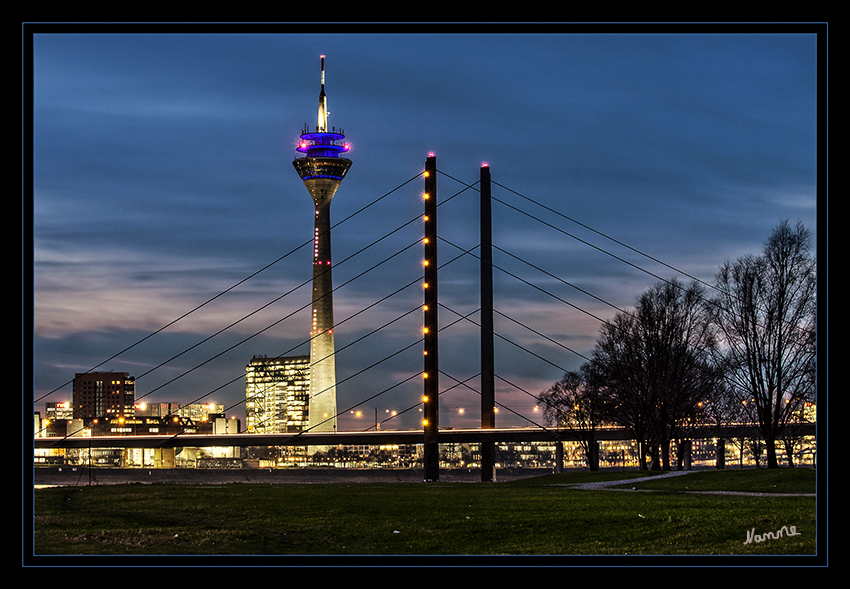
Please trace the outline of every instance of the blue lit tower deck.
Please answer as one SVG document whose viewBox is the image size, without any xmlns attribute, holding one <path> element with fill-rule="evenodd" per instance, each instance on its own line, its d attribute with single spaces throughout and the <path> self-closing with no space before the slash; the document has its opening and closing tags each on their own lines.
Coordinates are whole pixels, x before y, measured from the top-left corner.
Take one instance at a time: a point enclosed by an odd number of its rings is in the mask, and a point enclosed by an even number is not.
<svg viewBox="0 0 850 589">
<path fill-rule="evenodd" d="M 296 150 L 306 155 L 293 161 L 294 166 L 314 201 L 315 209 L 314 228 L 312 312 L 311 321 L 311 357 L 309 424 L 311 431 L 320 432 L 337 431 L 336 411 L 334 325 L 333 311 L 330 204 L 335 194 L 353 161 L 339 156 L 350 149 L 342 141 L 345 137 L 341 129 L 327 129 L 327 102 L 324 90 L 324 56 L 321 56 L 321 89 L 319 99 L 318 123 L 314 132 L 305 127 Z"/>
</svg>

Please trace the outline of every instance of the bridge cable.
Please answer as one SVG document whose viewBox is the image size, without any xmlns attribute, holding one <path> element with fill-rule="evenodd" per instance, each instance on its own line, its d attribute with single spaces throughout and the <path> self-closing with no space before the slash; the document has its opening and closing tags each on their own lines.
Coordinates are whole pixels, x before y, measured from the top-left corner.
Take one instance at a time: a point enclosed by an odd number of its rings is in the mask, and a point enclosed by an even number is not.
<svg viewBox="0 0 850 589">
<path fill-rule="evenodd" d="M 281 322 L 287 318 L 309 306 L 310 305 L 305 305 L 287 316 L 249 337 L 234 345 L 220 353 L 188 371 L 166 383 L 146 393 L 146 396 L 172 383 L 179 378 L 197 369 L 216 358 L 231 350 L 273 326 Z M 421 243 L 421 239 L 417 239 L 417 240 L 399 251 L 356 276 L 335 288 L 334 290 L 341 288 L 346 285 L 361 277 L 373 269 L 403 252 L 420 243 Z M 417 278 L 393 293 L 384 297 L 384 298 L 361 310 L 339 323 L 340 324 L 348 320 L 373 307 L 401 291 L 420 281 L 422 277 L 417 277 Z M 196 402 L 199 401 L 222 388 L 239 380 L 243 375 L 240 376 L 233 379 L 206 393 L 192 402 Z M 344 382 L 350 378 L 359 374 L 392 357 L 418 343 L 421 339 L 403 349 L 385 358 L 379 362 L 339 382 Z M 351 343 L 344 347 L 348 347 L 377 331 L 389 325 L 389 322 L 388 324 L 381 327 Z M 416 310 L 420 309 L 421 305 L 417 304 L 412 310 L 405 313 L 401 316 L 390 322 L 392 323 Z M 445 263 L 440 266 L 441 267 L 447 266 L 465 254 L 461 254 Z M 245 399 L 230 407 L 231 409 L 247 401 L 247 399 Z M 320 391 L 317 395 L 328 391 L 333 387 L 330 387 L 324 391 Z M 297 348 L 305 342 L 302 342 L 290 350 Z M 318 423 L 317 425 L 313 427 L 318 427 Z M 409 222 L 404 225 L 410 224 Z M 333 418 L 329 418 L 327 421 Z M 341 350 L 346 348 L 341 348 Z"/>
<path fill-rule="evenodd" d="M 277 259 L 237 282 L 223 291 L 149 334 L 86 371 L 88 373 L 93 371 L 154 336 L 163 331 L 234 289 L 243 284 L 302 248 L 312 243 L 314 239 L 310 239 Z M 411 182 L 421 177 L 421 172 L 351 214 L 332 226 L 332 228 L 342 224 Z M 33 401 L 35 403 L 58 391 L 62 388 L 74 382 L 73 378 Z"/>
<path fill-rule="evenodd" d="M 311 283 L 312 279 L 302 282 L 302 283 L 277 297 L 215 333 L 200 341 L 169 359 L 154 367 L 138 376 L 137 380 L 143 377 L 211 339 L 254 315 L 264 309 L 281 300 L 295 291 Z M 352 254 L 335 265 L 336 268 L 350 260 L 376 244 L 410 224 L 419 218 L 415 218 L 393 230 Z M 413 243 L 395 254 L 384 260 L 387 261 L 417 243 Z M 321 274 L 332 271 L 328 269 Z M 339 286 L 345 286 L 349 281 Z M 306 307 L 301 307 L 298 311 L 302 310 Z"/>
<path fill-rule="evenodd" d="M 312 301 L 278 320 L 215 355 L 210 358 L 155 388 L 138 398 L 142 399 L 167 386 L 179 379 L 198 369 L 266 331 L 312 305 Z M 336 287 L 334 290 L 341 288 L 361 277 L 370 271 L 414 246 L 419 244 L 421 240 L 415 241 L 390 256 L 342 284 Z M 238 380 L 245 375 L 240 376 L 210 391 L 198 398 L 192 402 L 197 402 L 213 393 Z M 402 288 L 406 288 L 411 285 L 409 284 Z M 170 412 L 166 417 L 172 416 Z M 303 342 L 297 345 L 303 345 Z"/>
<path fill-rule="evenodd" d="M 580 307 L 534 284 L 493 263 L 493 267 L 510 276 L 571 307 L 603 323 L 607 323 L 607 321 Z M 480 260 L 480 257 L 472 252 L 473 248 L 466 250 L 459 246 L 447 240 L 443 237 L 439 237 L 439 239 L 454 247 L 459 249 Z M 573 287 L 582 292 L 579 288 L 565 281 L 561 280 L 563 283 Z M 610 307 L 617 308 L 615 305 L 606 302 Z M 593 296 L 599 300 L 603 300 L 597 297 Z"/>
<path fill-rule="evenodd" d="M 172 361 L 175 359 L 216 336 L 265 308 L 280 300 L 289 294 L 309 283 L 309 280 L 283 294 L 265 305 L 259 308 L 228 326 L 220 330 L 214 334 L 206 338 L 186 349 L 182 352 L 163 362 L 157 366 L 152 368 L 141 376 L 144 376 Z M 170 381 L 136 399 L 141 399 L 164 387 L 207 363 L 229 351 L 235 347 L 262 333 L 273 326 L 278 324 L 306 307 L 302 307 L 296 311 L 249 337 L 230 348 L 209 359 L 205 362 L 176 377 Z M 353 258 L 382 240 L 391 235 L 415 221 L 418 221 L 421 217 L 418 215 L 409 221 L 400 226 L 374 241 L 353 254 L 349 256 L 336 265 L 337 266 Z M 338 226 L 381 200 L 390 194 L 391 194 L 420 176 L 421 174 L 408 180 L 392 190 L 347 217 L 338 223 L 334 225 L 334 227 Z M 204 305 L 214 300 L 219 296 L 232 289 L 239 284 L 244 282 L 281 260 L 290 255 L 305 245 L 308 245 L 312 240 L 302 245 L 283 256 L 276 261 L 238 283 L 229 289 L 207 301 Z M 378 264 L 342 285 L 338 286 L 334 291 L 357 278 L 386 261 L 399 254 L 402 250 Z M 126 351 L 152 336 L 162 330 L 180 320 L 179 319 L 172 322 L 166 326 L 144 338 L 132 346 L 131 346 L 123 351 Z M 73 382 L 73 380 L 65 384 L 37 399 L 33 402 L 37 402 L 68 384 Z M 445 200 L 446 203 L 466 190 L 466 187 Z M 222 387 L 219 387 L 201 397 L 204 398 L 216 390 L 218 390 Z M 407 249 L 420 242 L 418 241 L 403 249 Z M 111 357 L 114 358 L 124 352 L 121 352 Z M 203 305 L 201 305 L 192 311 L 200 309 Z M 191 313 L 191 311 L 183 316 L 184 317 Z M 173 415 L 170 412 L 166 417 Z M 101 365 L 107 361 L 106 359 Z"/>
<path fill-rule="evenodd" d="M 335 416 L 329 418 L 307 429 L 293 435 L 290 439 L 290 441 L 333 419 L 333 417 L 339 417 L 354 408 L 364 403 L 374 399 L 384 394 L 390 390 L 415 378 L 421 376 L 421 372 L 417 372 L 392 386 L 361 401 L 351 407 L 338 412 Z M 421 343 L 424 339 L 420 338 L 419 339 L 365 368 L 351 375 L 340 382 L 344 382 L 365 372 L 391 358 Z M 439 330 L 445 329 L 463 320 L 464 316 L 454 322 Z M 417 306 L 416 309 L 421 308 Z"/>
<path fill-rule="evenodd" d="M 629 245 L 597 230 L 570 217 L 529 197 L 503 185 L 496 182 L 493 183 L 534 204 L 544 209 L 600 236 L 614 243 L 638 254 L 648 259 L 704 285 L 709 288 L 717 290 L 716 287 L 679 269 Z"/>
<path fill-rule="evenodd" d="M 236 344 L 200 364 L 141 396 L 135 399 L 140 400 L 172 383 L 231 350 L 291 317 L 311 305 L 312 301 L 307 304 Z M 229 326 L 210 336 L 141 375 L 147 375 L 219 334 L 279 300 L 311 281 L 305 282 L 235 322 Z M 382 261 L 346 282 L 338 286 L 334 290 L 342 287 L 362 276 L 378 266 L 418 244 L 419 239 L 388 257 Z M 351 259 L 382 240 L 417 220 L 416 217 L 374 241 L 357 252 L 344 259 L 341 263 Z M 170 417 L 172 412 L 164 417 Z M 211 392 L 202 397 L 207 397 Z"/>
<path fill-rule="evenodd" d="M 497 401 L 496 404 L 500 407 L 510 412 L 524 420 L 530 423 L 538 429 L 544 431 L 551 432 L 551 430 L 544 425 L 536 423 L 536 422 L 526 416 L 521 414 L 507 406 Z M 452 388 L 456 386 L 464 386 L 470 390 L 480 395 L 481 393 L 467 384 L 468 381 L 480 375 L 480 373 L 465 380 L 461 381 L 451 375 L 441 371 L 446 376 L 457 382 Z M 525 393 L 535 399 L 539 399 L 536 396 L 518 387 L 517 387 L 520 391 Z"/>
<path fill-rule="evenodd" d="M 726 292 L 717 286 L 707 282 L 667 263 L 586 225 L 545 205 L 500 184 L 493 182 L 499 186 L 542 208 L 576 224 L 650 260 L 670 269 L 713 291 L 740 301 L 740 297 L 735 293 Z M 513 206 L 497 198 L 491 197 L 496 201 L 539 222 L 544 224 L 570 237 L 643 272 L 670 286 L 682 289 L 686 287 L 671 280 L 663 278 L 616 255 L 577 237 L 555 226 Z M 793 331 L 787 335 L 795 339 L 800 338 L 799 326 L 791 320 L 783 318 L 782 321 Z M 718 306 L 716 301 L 704 296 L 699 296 L 700 300 L 711 306 Z M 763 309 L 758 309 L 764 312 L 768 312 Z"/>
<path fill-rule="evenodd" d="M 333 355 L 361 341 L 367 337 L 387 327 L 391 324 L 406 316 L 410 314 L 414 311 L 421 309 L 421 304 L 417 304 L 414 308 L 393 320 L 389 322 L 381 327 L 374 330 L 358 339 L 335 351 Z M 373 307 L 377 305 L 402 291 L 416 283 L 421 280 L 421 276 L 402 287 L 393 293 L 390 294 L 361 310 L 350 316 L 341 322 L 336 325 L 341 324 Z M 439 268 L 443 268 L 448 265 L 452 263 L 464 255 L 465 254 L 460 254 L 453 259 L 446 262 L 439 266 Z M 315 394 L 317 396 L 334 389 L 339 382 L 334 385 L 326 389 Z M 230 409 L 242 403 L 247 401 L 247 399 L 245 400 L 230 407 Z M 408 248 L 413 246 L 420 242 L 418 241 L 408 246 Z M 339 417 L 341 415 L 345 413 L 345 411 L 337 414 L 335 417 Z M 330 357 L 329 355 L 325 358 L 317 361 L 319 362 Z M 405 350 L 411 346 L 409 346 L 403 349 Z M 232 381 L 230 382 L 235 382 L 238 378 Z M 349 379 L 344 380 L 340 382 L 344 382 Z M 420 338 L 417 342 L 422 341 Z M 290 351 L 296 348 L 293 348 L 288 351 Z M 278 358 L 280 357 L 282 356 L 278 356 Z M 385 358 L 385 360 L 387 359 L 389 358 Z M 355 407 L 359 405 L 355 405 Z M 310 341 L 312 340 L 307 340 Z M 298 344 L 301 345 L 303 344 Z M 284 352 L 287 353 L 289 352 Z M 356 373 L 359 374 L 361 373 Z M 333 418 L 328 418 L 331 419 Z"/>
<path fill-rule="evenodd" d="M 498 186 L 565 219 L 575 223 L 615 243 L 664 266 L 695 281 L 717 290 L 717 288 L 687 273 L 649 255 L 637 249 L 611 237 L 551 208 L 507 187 L 496 182 L 492 182 Z M 671 281 L 649 271 L 619 256 L 574 235 L 569 232 L 516 207 L 496 197 L 491 196 L 491 200 L 499 203 L 584 244 L 621 262 L 649 275 L 662 282 L 675 286 Z M 463 181 L 443 173 L 461 184 L 465 184 Z M 475 185 L 466 185 L 471 188 Z"/>
<path fill-rule="evenodd" d="M 389 417 L 378 422 L 378 424 L 383 424 L 412 410 L 417 408 L 420 404 L 418 401 L 416 404 L 409 407 L 396 413 Z M 439 396 L 460 385 L 455 384 L 437 394 Z M 468 378 L 467 381 L 477 377 L 479 375 L 475 375 Z M 374 426 L 370 427 L 360 431 L 367 431 Z"/>
</svg>

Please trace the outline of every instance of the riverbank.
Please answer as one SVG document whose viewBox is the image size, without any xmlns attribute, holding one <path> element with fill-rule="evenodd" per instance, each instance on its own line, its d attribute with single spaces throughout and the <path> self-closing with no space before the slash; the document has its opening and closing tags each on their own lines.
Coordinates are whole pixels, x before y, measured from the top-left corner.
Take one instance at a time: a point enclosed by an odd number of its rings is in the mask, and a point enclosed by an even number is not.
<svg viewBox="0 0 850 589">
<path fill-rule="evenodd" d="M 374 483 L 423 482 L 424 469 L 346 469 L 342 468 L 228 469 L 148 469 L 94 468 L 64 466 L 60 467 L 39 467 L 34 469 L 34 486 L 112 485 L 121 484 L 233 484 L 238 483 L 271 484 Z M 444 469 L 439 472 L 439 482 L 480 482 L 481 477 L 479 469 Z M 497 482 L 513 480 L 551 474 L 551 469 L 499 469 L 496 476 Z"/>
</svg>

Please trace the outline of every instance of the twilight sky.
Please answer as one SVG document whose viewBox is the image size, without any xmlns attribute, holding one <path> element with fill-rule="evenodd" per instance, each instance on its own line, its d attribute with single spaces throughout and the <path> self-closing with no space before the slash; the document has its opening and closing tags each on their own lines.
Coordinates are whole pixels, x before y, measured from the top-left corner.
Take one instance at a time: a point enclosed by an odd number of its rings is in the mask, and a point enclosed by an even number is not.
<svg viewBox="0 0 850 589">
<path fill-rule="evenodd" d="M 244 420 L 244 370 L 253 355 L 295 355 L 308 350 L 312 201 L 290 162 L 304 123 L 315 125 L 319 86 L 319 55 L 325 54 L 329 124 L 345 129 L 354 164 L 332 205 L 338 392 L 338 409 L 358 408 L 367 418 L 340 416 L 340 429 L 364 429 L 387 409 L 409 412 L 381 427 L 415 427 L 421 382 L 412 376 L 422 369 L 420 287 L 421 233 L 421 173 L 429 151 L 437 155 L 441 264 L 478 245 L 478 192 L 464 186 L 478 181 L 481 162 L 489 163 L 494 184 L 495 306 L 497 338 L 496 354 L 498 427 L 540 422 L 533 397 L 590 354 L 602 323 L 654 284 L 686 273 L 711 283 L 722 262 L 757 252 L 779 221 L 802 222 L 817 235 L 818 113 L 818 39 L 814 29 L 782 29 L 768 34 L 719 28 L 653 34 L 639 27 L 631 34 L 579 28 L 505 34 L 386 34 L 354 27 L 337 34 L 246 28 L 164 34 L 156 27 L 133 34 L 91 34 L 71 28 L 32 36 L 32 105 L 33 409 L 44 411 L 44 400 L 70 400 L 72 375 L 92 369 L 126 371 L 137 377 L 137 397 L 152 402 L 217 402 Z M 441 427 L 476 426 L 478 414 L 477 378 L 479 367 L 477 326 L 456 314 L 478 321 L 478 263 L 469 254 L 447 265 L 440 275 L 442 388 L 473 379 L 442 394 Z M 181 316 L 256 273 L 251 279 L 173 324 Z M 664 262 L 660 264 L 609 240 L 607 236 Z"/>
</svg>

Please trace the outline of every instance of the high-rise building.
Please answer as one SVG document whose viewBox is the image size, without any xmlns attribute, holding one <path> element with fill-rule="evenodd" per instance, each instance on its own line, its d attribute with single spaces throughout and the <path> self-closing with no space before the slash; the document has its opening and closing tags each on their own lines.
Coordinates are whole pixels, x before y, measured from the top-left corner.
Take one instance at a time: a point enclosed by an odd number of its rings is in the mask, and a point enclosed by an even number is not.
<svg viewBox="0 0 850 589">
<path fill-rule="evenodd" d="M 104 417 L 134 416 L 135 379 L 125 372 L 90 372 L 88 373 L 76 373 L 73 386 L 73 416 L 77 419 L 94 419 Z"/>
<path fill-rule="evenodd" d="M 297 150 L 306 155 L 293 161 L 294 166 L 311 196 L 315 205 L 314 230 L 310 365 L 310 388 L 309 417 L 311 431 L 337 431 L 336 408 L 336 393 L 332 273 L 330 203 L 353 162 L 339 155 L 349 150 L 342 129 L 328 128 L 327 98 L 325 94 L 324 55 L 321 59 L 321 79 L 317 125 L 314 132 L 305 125 Z"/>
<path fill-rule="evenodd" d="M 254 356 L 246 368 L 246 428 L 249 433 L 284 433 L 305 431 L 308 426 L 308 419 L 310 380 L 310 356 L 303 356 L 270 358 L 263 356 Z"/>
</svg>

